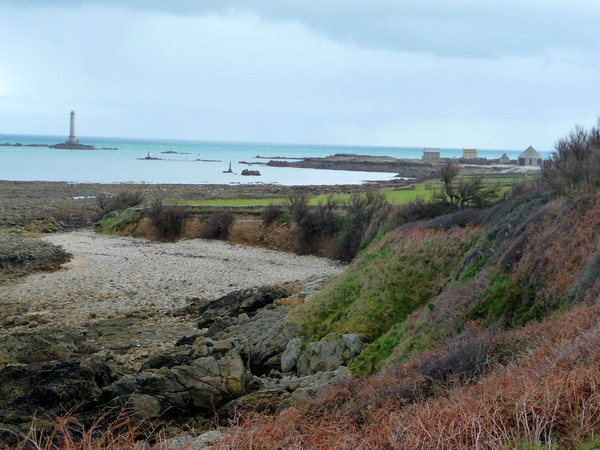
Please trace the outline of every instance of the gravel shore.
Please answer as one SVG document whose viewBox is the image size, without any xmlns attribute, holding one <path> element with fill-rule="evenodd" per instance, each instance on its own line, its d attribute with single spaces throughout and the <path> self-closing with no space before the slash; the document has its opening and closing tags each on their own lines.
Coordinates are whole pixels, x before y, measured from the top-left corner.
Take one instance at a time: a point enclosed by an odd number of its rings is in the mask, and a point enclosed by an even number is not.
<svg viewBox="0 0 600 450">
<path fill-rule="evenodd" d="M 230 244 L 225 242 L 196 239 L 179 241 L 174 243 L 159 243 L 138 239 L 100 235 L 87 230 L 45 236 L 44 240 L 61 246 L 74 257 L 57 272 L 30 275 L 16 283 L 0 287 L 0 298 L 7 302 L 20 304 L 26 314 L 42 316 L 48 324 L 78 326 L 86 321 L 116 317 L 138 310 L 153 310 L 158 318 L 170 310 L 186 306 L 192 298 L 214 299 L 234 290 L 256 286 L 292 281 L 302 282 L 315 277 L 332 276 L 342 272 L 344 267 L 331 260 L 310 256 L 303 256 Z"/>
</svg>

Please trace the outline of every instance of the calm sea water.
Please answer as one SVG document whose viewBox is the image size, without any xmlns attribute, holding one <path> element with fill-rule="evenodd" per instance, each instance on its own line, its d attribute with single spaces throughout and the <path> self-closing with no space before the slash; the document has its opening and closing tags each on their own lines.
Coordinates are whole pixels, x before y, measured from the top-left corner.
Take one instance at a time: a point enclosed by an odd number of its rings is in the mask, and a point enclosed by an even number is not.
<svg viewBox="0 0 600 450">
<path fill-rule="evenodd" d="M 21 181 L 54 181 L 108 183 L 117 182 L 195 184 L 250 184 L 311 185 L 358 184 L 372 180 L 390 180 L 395 174 L 267 167 L 263 165 L 248 166 L 239 162 L 259 163 L 268 161 L 256 156 L 294 158 L 326 156 L 341 153 L 408 158 L 421 158 L 423 149 L 407 147 L 369 147 L 252 143 L 129 139 L 118 138 L 79 137 L 80 143 L 100 148 L 118 148 L 118 150 L 61 150 L 42 147 L 0 147 L 0 180 Z M 0 143 L 11 143 L 34 144 L 39 143 L 54 144 L 66 141 L 65 136 L 0 135 Z M 477 150 L 481 157 L 498 158 L 505 152 L 512 160 L 516 158 L 522 151 L 498 150 Z M 441 157 L 458 157 L 462 155 L 462 149 L 442 148 Z M 240 176 L 241 171 L 246 168 L 261 171 L 261 177 Z M 225 174 L 230 162 L 235 174 Z M 143 160 L 148 155 L 162 160 Z"/>
</svg>

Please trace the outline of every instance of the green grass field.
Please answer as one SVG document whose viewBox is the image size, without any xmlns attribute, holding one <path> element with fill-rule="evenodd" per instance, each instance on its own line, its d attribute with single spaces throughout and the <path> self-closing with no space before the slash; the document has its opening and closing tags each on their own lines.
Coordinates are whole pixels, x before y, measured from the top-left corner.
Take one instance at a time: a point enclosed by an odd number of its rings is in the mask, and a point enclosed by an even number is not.
<svg viewBox="0 0 600 450">
<path fill-rule="evenodd" d="M 405 187 L 397 189 L 391 188 L 381 190 L 386 196 L 388 202 L 398 205 L 406 203 L 413 200 L 418 196 L 423 198 L 428 201 L 434 190 L 441 188 L 441 182 L 437 181 L 433 182 L 419 183 L 414 185 L 416 189 L 408 189 Z M 271 204 L 282 204 L 286 202 L 286 198 L 251 198 L 217 199 L 199 199 L 183 203 L 190 206 L 202 206 L 211 207 L 215 206 L 236 207 L 242 207 L 265 206 Z M 509 184 L 519 181 L 523 181 L 532 178 L 528 176 L 521 177 L 484 177 L 484 183 L 495 183 L 499 182 L 504 185 L 500 192 L 507 190 Z M 309 204 L 315 205 L 326 202 L 326 196 L 317 196 L 309 199 Z M 333 195 L 335 200 L 340 201 L 348 200 L 351 196 L 348 194 Z M 432 189 L 426 190 L 426 184 L 431 185 Z"/>
</svg>

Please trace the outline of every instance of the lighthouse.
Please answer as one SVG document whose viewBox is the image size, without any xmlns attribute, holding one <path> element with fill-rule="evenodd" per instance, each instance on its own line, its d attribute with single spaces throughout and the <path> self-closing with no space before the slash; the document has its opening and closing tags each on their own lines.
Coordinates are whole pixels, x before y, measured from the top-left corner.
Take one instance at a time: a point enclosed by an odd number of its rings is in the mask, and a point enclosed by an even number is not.
<svg viewBox="0 0 600 450">
<path fill-rule="evenodd" d="M 57 149 L 62 149 L 85 150 L 95 150 L 95 146 L 80 144 L 75 135 L 75 114 L 74 110 L 71 110 L 70 117 L 70 131 L 68 140 L 66 142 L 53 145 L 50 146 L 50 148 Z M 117 149 L 111 148 L 112 151 Z"/>
<path fill-rule="evenodd" d="M 69 136 L 68 143 L 73 144 L 77 144 L 78 142 L 75 136 L 75 114 L 74 110 L 71 110 L 70 117 L 70 132 Z"/>
</svg>

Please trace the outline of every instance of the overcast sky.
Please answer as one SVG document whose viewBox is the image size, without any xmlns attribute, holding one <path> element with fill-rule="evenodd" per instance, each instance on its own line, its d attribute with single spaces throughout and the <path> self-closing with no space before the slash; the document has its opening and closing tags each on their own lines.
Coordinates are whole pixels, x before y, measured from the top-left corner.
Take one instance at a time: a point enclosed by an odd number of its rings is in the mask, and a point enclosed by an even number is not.
<svg viewBox="0 0 600 450">
<path fill-rule="evenodd" d="M 68 135 L 68 116 L 72 107 L 77 112 L 77 135 L 99 136 L 325 144 L 523 149 L 530 145 L 542 150 L 551 150 L 555 142 L 578 124 L 590 128 L 600 116 L 600 0 L 318 0 L 213 0 L 75 0 L 0 0 L 0 133 Z"/>
</svg>

